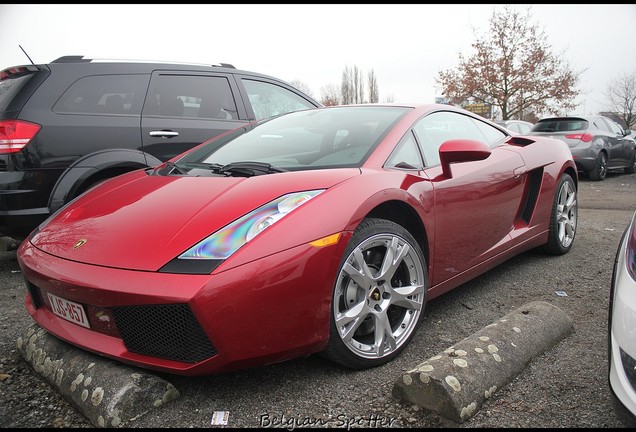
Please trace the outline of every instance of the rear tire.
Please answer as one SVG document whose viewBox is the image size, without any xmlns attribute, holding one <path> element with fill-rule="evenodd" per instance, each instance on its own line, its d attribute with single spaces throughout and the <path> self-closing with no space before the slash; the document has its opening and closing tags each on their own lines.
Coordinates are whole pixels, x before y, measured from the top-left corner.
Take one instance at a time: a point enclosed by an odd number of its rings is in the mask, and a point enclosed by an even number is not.
<svg viewBox="0 0 636 432">
<path fill-rule="evenodd" d="M 588 172 L 589 178 L 594 181 L 601 181 L 605 179 L 607 174 L 607 157 L 605 153 L 601 151 L 597 158 L 596 164 L 594 168 Z"/>
<path fill-rule="evenodd" d="M 428 281 L 425 259 L 417 242 L 409 232 L 401 226 L 388 220 L 370 218 L 362 221 L 354 233 L 343 255 L 333 291 L 330 318 L 330 334 L 327 348 L 321 354 L 330 360 L 353 369 L 371 368 L 387 363 L 401 353 L 412 339 L 424 312 L 427 297 Z"/>
<path fill-rule="evenodd" d="M 570 174 L 563 174 L 559 180 L 555 192 L 549 229 L 549 234 L 548 241 L 543 247 L 544 252 L 557 255 L 561 255 L 567 253 L 572 247 L 576 233 L 578 210 L 576 185 Z"/>
</svg>

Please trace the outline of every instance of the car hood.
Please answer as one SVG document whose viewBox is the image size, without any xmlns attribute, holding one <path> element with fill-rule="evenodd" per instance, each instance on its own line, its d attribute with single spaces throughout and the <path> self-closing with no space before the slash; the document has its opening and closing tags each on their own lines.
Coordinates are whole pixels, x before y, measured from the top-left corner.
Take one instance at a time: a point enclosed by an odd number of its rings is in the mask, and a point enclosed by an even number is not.
<svg viewBox="0 0 636 432">
<path fill-rule="evenodd" d="M 78 262 L 109 267 L 147 271 L 155 271 L 174 258 L 219 229 L 263 204 L 290 192 L 328 188 L 360 173 L 360 169 L 339 169 L 280 173 L 246 178 L 242 177 L 149 176 L 142 170 L 120 176 L 102 184 L 71 203 L 43 224 L 30 240 L 35 247 L 51 255 Z"/>
</svg>

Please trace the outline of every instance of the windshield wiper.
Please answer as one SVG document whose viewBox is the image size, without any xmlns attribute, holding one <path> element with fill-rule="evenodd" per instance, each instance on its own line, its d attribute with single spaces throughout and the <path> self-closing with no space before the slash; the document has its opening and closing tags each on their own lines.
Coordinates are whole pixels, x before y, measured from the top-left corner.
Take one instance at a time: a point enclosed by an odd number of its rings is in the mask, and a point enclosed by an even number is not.
<svg viewBox="0 0 636 432">
<path fill-rule="evenodd" d="M 223 168 L 223 165 L 219 164 L 211 163 L 189 162 L 185 162 L 185 166 L 195 168 L 200 168 L 209 170 L 216 173 L 221 173 L 221 169 Z"/>
<path fill-rule="evenodd" d="M 275 173 L 286 172 L 287 170 L 281 168 L 275 167 L 268 163 L 247 161 L 245 162 L 235 162 L 224 165 L 212 163 L 207 163 L 187 162 L 185 165 L 189 167 L 202 168 L 210 170 L 215 173 L 224 174 L 230 176 L 249 177 L 258 175 Z"/>
</svg>

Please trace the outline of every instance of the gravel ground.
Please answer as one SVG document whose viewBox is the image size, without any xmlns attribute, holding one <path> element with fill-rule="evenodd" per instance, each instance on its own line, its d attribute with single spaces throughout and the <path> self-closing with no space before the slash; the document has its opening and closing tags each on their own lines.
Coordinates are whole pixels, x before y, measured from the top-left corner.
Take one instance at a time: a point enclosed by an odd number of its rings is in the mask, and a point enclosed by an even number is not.
<svg viewBox="0 0 636 432">
<path fill-rule="evenodd" d="M 579 192 L 579 227 L 574 247 L 569 254 L 558 257 L 545 256 L 532 251 L 514 258 L 482 276 L 431 302 L 422 325 L 408 349 L 390 364 L 367 371 L 346 371 L 315 355 L 270 366 L 232 373 L 196 378 L 161 375 L 181 390 L 180 398 L 136 420 L 125 423 L 124 427 L 209 427 L 214 412 L 228 412 L 228 427 L 280 426 L 291 430 L 298 426 L 450 428 L 549 427 L 568 428 L 573 427 L 608 428 L 634 426 L 633 419 L 615 411 L 607 381 L 607 313 L 612 266 L 618 242 L 636 206 L 636 175 L 611 175 L 604 182 L 590 182 L 582 177 Z M 391 396 L 392 385 L 400 374 L 534 299 L 548 301 L 561 309 L 574 320 L 574 333 L 550 350 L 535 359 L 510 383 L 496 392 L 472 418 L 459 425 L 408 403 L 402 403 Z M 25 291 L 14 252 L 1 252 L 0 258 L 0 427 L 93 427 L 86 419 L 21 359 L 16 348 L 16 337 L 32 322 L 23 306 Z M 555 291 L 566 291 L 567 297 L 557 296 Z"/>
</svg>

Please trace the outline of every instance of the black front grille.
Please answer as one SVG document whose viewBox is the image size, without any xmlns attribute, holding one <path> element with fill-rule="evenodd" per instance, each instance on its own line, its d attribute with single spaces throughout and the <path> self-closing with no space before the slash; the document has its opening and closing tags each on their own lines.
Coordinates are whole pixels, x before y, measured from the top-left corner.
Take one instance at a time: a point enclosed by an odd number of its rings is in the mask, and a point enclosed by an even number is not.
<svg viewBox="0 0 636 432">
<path fill-rule="evenodd" d="M 43 306 L 43 303 L 40 291 L 36 286 L 27 281 L 26 280 L 27 287 L 33 306 L 37 309 L 38 309 Z"/>
<path fill-rule="evenodd" d="M 216 351 L 187 304 L 172 304 L 170 305 L 148 305 L 113 307 L 112 310 L 117 327 L 128 350 L 137 353 L 150 356 L 192 363 L 204 360 L 216 354 Z"/>
</svg>

